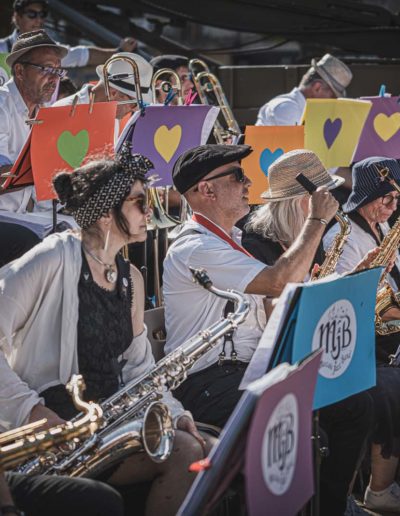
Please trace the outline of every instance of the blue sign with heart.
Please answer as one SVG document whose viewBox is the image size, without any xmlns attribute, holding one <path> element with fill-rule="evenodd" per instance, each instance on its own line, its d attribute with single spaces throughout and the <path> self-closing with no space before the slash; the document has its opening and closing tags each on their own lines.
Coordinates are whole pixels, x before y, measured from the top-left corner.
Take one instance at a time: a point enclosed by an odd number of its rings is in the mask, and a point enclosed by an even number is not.
<svg viewBox="0 0 400 516">
<path fill-rule="evenodd" d="M 262 170 L 264 174 L 268 177 L 268 172 L 270 165 L 282 155 L 284 154 L 284 152 L 282 148 L 278 148 L 273 152 L 268 148 L 266 148 L 261 152 L 259 161 L 261 170 Z"/>
</svg>

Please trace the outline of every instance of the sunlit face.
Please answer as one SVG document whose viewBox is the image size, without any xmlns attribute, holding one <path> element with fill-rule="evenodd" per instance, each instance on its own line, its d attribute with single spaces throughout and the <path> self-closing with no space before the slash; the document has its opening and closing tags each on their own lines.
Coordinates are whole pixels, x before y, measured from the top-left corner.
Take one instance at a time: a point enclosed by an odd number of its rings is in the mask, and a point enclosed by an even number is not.
<svg viewBox="0 0 400 516">
<path fill-rule="evenodd" d="M 61 62 L 58 51 L 51 48 L 36 48 L 20 58 L 22 61 L 14 65 L 14 76 L 19 90 L 24 100 L 36 105 L 40 105 L 50 101 L 59 81 L 59 77 L 52 73 L 48 73 L 36 66 L 56 68 L 60 68 Z"/>
<path fill-rule="evenodd" d="M 146 240 L 147 234 L 147 221 L 150 214 L 150 211 L 146 204 L 146 191 L 142 182 L 142 181 L 137 180 L 133 185 L 129 194 L 123 203 L 122 208 L 122 212 L 128 222 L 131 236 L 128 243 L 139 242 Z"/>
<path fill-rule="evenodd" d="M 234 173 L 235 169 L 241 168 L 241 164 L 237 161 L 222 166 L 215 169 L 203 178 L 202 182 L 206 182 L 208 186 L 214 193 L 216 202 L 223 210 L 224 214 L 228 216 L 236 222 L 249 213 L 249 188 L 252 184 L 249 178 L 244 175 L 243 182 L 238 181 Z M 217 175 L 226 173 L 232 171 L 232 174 L 226 175 L 215 179 L 211 179 Z"/>
<path fill-rule="evenodd" d="M 383 223 L 387 221 L 396 209 L 397 207 L 397 202 L 399 198 L 399 194 L 395 192 L 391 192 L 391 193 L 383 197 L 381 197 L 373 201 L 362 207 L 358 210 L 361 215 L 371 224 Z"/>
<path fill-rule="evenodd" d="M 176 72 L 181 80 L 182 86 L 183 97 L 184 97 L 190 92 L 193 87 L 194 89 L 194 85 L 190 77 L 190 73 L 188 67 L 186 66 L 179 66 L 176 70 Z"/>
<path fill-rule="evenodd" d="M 47 15 L 47 10 L 45 5 L 39 2 L 30 4 L 26 7 L 19 13 L 15 12 L 13 18 L 14 23 L 16 27 L 21 34 L 24 33 L 42 29 L 44 26 Z"/>
</svg>

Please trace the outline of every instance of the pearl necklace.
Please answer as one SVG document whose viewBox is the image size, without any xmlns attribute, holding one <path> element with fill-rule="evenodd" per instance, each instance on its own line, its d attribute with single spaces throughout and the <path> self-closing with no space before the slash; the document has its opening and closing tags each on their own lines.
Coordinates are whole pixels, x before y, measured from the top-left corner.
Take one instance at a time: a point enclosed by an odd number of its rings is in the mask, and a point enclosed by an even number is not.
<svg viewBox="0 0 400 516">
<path fill-rule="evenodd" d="M 83 247 L 84 251 L 90 256 L 98 263 L 104 267 L 105 267 L 105 271 L 104 274 L 106 281 L 113 284 L 116 283 L 118 275 L 117 271 L 113 268 L 113 264 L 107 264 L 105 263 L 95 255 L 91 252 L 84 246 Z"/>
</svg>

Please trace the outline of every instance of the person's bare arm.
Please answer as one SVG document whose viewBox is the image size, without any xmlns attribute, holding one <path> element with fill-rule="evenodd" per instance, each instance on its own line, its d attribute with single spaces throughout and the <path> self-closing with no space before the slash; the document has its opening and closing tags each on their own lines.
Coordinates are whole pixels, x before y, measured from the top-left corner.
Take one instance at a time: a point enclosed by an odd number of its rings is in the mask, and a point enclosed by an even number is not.
<svg viewBox="0 0 400 516">
<path fill-rule="evenodd" d="M 89 58 L 88 65 L 95 66 L 100 64 L 104 64 L 106 60 L 110 58 L 114 54 L 120 52 L 132 52 L 137 48 L 137 43 L 135 39 L 130 37 L 128 37 L 121 40 L 118 50 L 117 48 L 107 48 L 93 47 L 89 47 Z"/>
<path fill-rule="evenodd" d="M 247 287 L 245 292 L 251 294 L 256 294 L 274 296 L 279 296 L 287 282 L 302 282 L 309 271 L 326 226 L 319 221 L 311 219 L 324 219 L 328 222 L 334 216 L 339 206 L 337 202 L 329 192 L 324 188 L 319 188 L 311 197 L 310 202 L 309 217 L 306 221 L 299 235 L 295 241 L 291 246 L 279 259 L 272 267 L 267 267 L 261 271 Z"/>
</svg>

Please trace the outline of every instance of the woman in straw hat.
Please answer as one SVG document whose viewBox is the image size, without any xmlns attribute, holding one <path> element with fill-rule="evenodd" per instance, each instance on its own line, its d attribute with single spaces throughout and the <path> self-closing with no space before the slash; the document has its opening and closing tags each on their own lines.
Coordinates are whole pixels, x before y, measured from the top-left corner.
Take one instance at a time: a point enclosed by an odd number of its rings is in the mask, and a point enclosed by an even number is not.
<svg viewBox="0 0 400 516">
<path fill-rule="evenodd" d="M 52 235 L 22 257 L 0 270 L 0 327 L 1 359 L 0 409 L 3 424 L 13 427 L 46 417 L 49 427 L 62 423 L 76 414 L 64 385 L 73 373 L 83 374 L 87 386 L 86 399 L 97 400 L 107 398 L 128 382 L 150 371 L 155 365 L 143 320 L 144 312 L 144 289 L 141 274 L 120 256 L 119 250 L 127 243 L 146 240 L 146 219 L 149 213 L 146 203 L 146 174 L 153 166 L 148 159 L 140 155 L 132 155 L 128 144 L 116 159 L 105 158 L 89 162 L 71 173 L 61 173 L 54 178 L 54 186 L 59 198 L 81 227 L 79 234 L 71 231 Z M 188 470 L 189 464 L 204 457 L 204 440 L 198 433 L 191 416 L 169 392 L 164 392 L 163 400 L 170 408 L 176 430 L 173 453 L 166 462 L 157 465 L 145 454 L 132 455 L 114 468 L 102 475 L 102 479 L 115 486 L 154 480 L 147 503 L 147 514 L 175 514 L 193 479 Z"/>
</svg>

